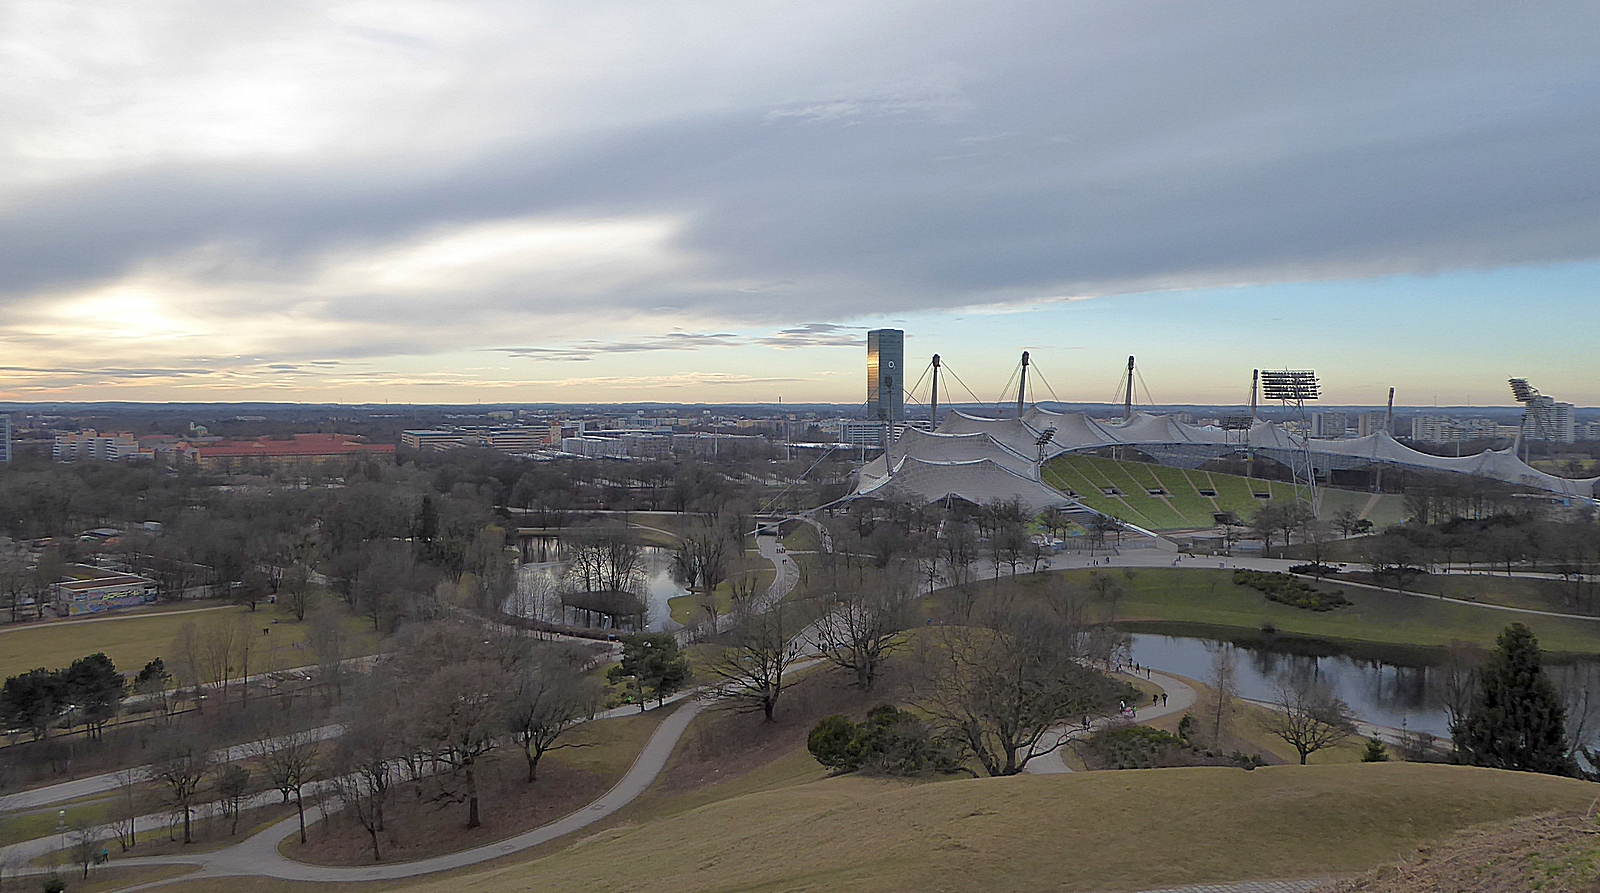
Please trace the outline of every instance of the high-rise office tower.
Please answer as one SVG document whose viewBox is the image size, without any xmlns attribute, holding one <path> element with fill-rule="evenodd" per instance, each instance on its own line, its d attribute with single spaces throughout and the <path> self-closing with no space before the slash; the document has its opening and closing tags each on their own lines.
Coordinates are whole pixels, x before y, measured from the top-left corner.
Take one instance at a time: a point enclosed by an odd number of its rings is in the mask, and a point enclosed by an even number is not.
<svg viewBox="0 0 1600 893">
<path fill-rule="evenodd" d="M 10 462 L 12 455 L 12 432 L 10 415 L 0 414 L 0 462 Z"/>
<path fill-rule="evenodd" d="M 904 363 L 904 332 L 891 328 L 868 331 L 867 371 L 868 375 L 868 419 L 898 423 L 904 421 L 903 383 Z"/>
</svg>

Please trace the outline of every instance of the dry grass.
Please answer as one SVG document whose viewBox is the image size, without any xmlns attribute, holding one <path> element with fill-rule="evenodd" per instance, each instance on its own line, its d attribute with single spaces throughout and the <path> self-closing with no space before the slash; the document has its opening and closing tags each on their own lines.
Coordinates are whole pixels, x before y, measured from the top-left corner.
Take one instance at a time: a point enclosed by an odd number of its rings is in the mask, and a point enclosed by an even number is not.
<svg viewBox="0 0 1600 893">
<path fill-rule="evenodd" d="M 1593 799 L 1593 787 L 1572 780 L 1458 767 L 1399 763 L 1266 768 L 1250 772 L 1228 769 L 1176 769 L 949 781 L 919 785 L 845 777 L 739 797 L 630 829 L 614 829 L 536 863 L 418 885 L 426 893 L 473 891 L 756 891 L 760 890 L 945 891 L 1128 890 L 1249 878 L 1319 876 L 1363 870 L 1473 824 L 1557 808 L 1580 809 Z"/>
<path fill-rule="evenodd" d="M 1525 893 L 1594 893 L 1600 889 L 1600 827 L 1592 817 L 1571 813 L 1534 816 L 1469 831 L 1436 845 L 1422 847 L 1406 861 L 1376 869 L 1359 878 L 1337 885 L 1336 893 Z"/>
</svg>

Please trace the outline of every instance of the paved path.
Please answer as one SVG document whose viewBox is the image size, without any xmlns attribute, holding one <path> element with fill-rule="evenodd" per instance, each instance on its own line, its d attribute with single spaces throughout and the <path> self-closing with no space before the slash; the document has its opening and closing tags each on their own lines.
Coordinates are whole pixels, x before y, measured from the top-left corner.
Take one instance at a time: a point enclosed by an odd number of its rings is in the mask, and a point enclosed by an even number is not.
<svg viewBox="0 0 1600 893">
<path fill-rule="evenodd" d="M 1142 723 L 1180 713 L 1192 706 L 1196 699 L 1196 693 L 1192 687 L 1175 676 L 1152 670 L 1148 678 L 1131 673 L 1125 674 L 1133 678 L 1145 678 L 1161 687 L 1168 697 L 1168 704 L 1137 707 L 1135 721 Z M 1056 774 L 1073 772 L 1061 756 L 1061 751 L 1067 742 L 1082 738 L 1086 734 L 1080 726 L 1064 726 L 1047 733 L 1041 744 L 1052 749 L 1030 759 L 1023 770 L 1031 774 Z M 1091 722 L 1090 733 L 1118 721 L 1117 717 L 1105 717 Z"/>
<path fill-rule="evenodd" d="M 0 814 L 37 808 L 116 790 L 119 772 L 112 772 L 27 790 L 0 797 Z M 213 751 L 213 760 L 221 762 L 232 762 L 249 756 L 256 744 L 246 743 Z M 321 741 L 337 737 L 343 733 L 343 725 L 333 724 L 311 730 L 316 740 Z M 132 769 L 138 782 L 148 780 L 147 766 Z"/>
</svg>

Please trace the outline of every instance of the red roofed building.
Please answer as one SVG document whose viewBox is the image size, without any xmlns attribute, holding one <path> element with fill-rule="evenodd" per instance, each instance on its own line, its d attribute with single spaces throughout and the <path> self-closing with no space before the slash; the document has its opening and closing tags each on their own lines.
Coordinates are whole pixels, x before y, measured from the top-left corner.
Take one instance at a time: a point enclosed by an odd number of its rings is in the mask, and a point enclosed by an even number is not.
<svg viewBox="0 0 1600 893">
<path fill-rule="evenodd" d="M 295 434 L 290 440 L 265 437 L 250 441 L 224 441 L 213 444 L 190 446 L 182 454 L 207 470 L 231 471 L 259 465 L 271 468 L 310 465 L 359 458 L 392 458 L 397 448 L 392 444 L 373 444 L 359 438 L 338 434 Z"/>
</svg>

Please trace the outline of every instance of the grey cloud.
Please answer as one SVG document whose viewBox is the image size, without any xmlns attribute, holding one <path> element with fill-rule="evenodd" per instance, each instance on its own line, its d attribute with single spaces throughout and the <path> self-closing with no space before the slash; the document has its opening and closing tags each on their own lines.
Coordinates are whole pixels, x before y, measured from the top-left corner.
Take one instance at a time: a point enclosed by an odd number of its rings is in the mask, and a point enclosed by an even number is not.
<svg viewBox="0 0 1600 893">
<path fill-rule="evenodd" d="M 743 340 L 732 334 L 674 332 L 651 338 L 609 342 L 597 340 L 586 340 L 560 346 L 501 347 L 492 349 L 517 357 L 548 360 L 587 361 L 598 355 L 658 351 L 691 350 L 709 347 L 735 346 Z"/>
<path fill-rule="evenodd" d="M 288 283 L 331 248 L 418 233 L 437 226 L 523 215 L 681 215 L 690 222 L 679 246 L 700 265 L 573 306 L 570 297 L 505 289 L 463 304 L 460 319 L 482 312 L 591 314 L 599 324 L 667 310 L 757 324 L 799 323 L 1069 294 L 1488 267 L 1596 257 L 1599 216 L 1600 76 L 1594 63 L 1600 8 L 1585 3 L 1454 7 L 1432 13 L 1386 3 L 1341 7 L 1235 2 L 1202 6 L 1128 7 L 1122 4 L 947 4 L 894 33 L 861 35 L 857 58 L 830 59 L 811 73 L 869 70 L 865 57 L 883 48 L 935 60 L 951 75 L 930 90 L 874 83 L 806 98 L 807 77 L 779 86 L 774 102 L 548 140 L 508 141 L 467 163 L 444 167 L 421 158 L 365 167 L 187 165 L 119 172 L 17 200 L 0 218 L 0 270 L 14 302 L 208 243 L 236 243 L 249 271 L 276 270 Z M 507 350 L 513 354 L 565 359 L 694 343 L 654 339 Z M 428 307 L 398 308 L 371 294 L 329 307 L 332 318 L 415 321 Z M 774 347 L 845 335 L 799 328 L 761 340 Z M 202 274 L 225 282 L 242 268 L 222 261 Z M 429 350 L 422 335 L 389 340 L 394 349 Z"/>
</svg>

